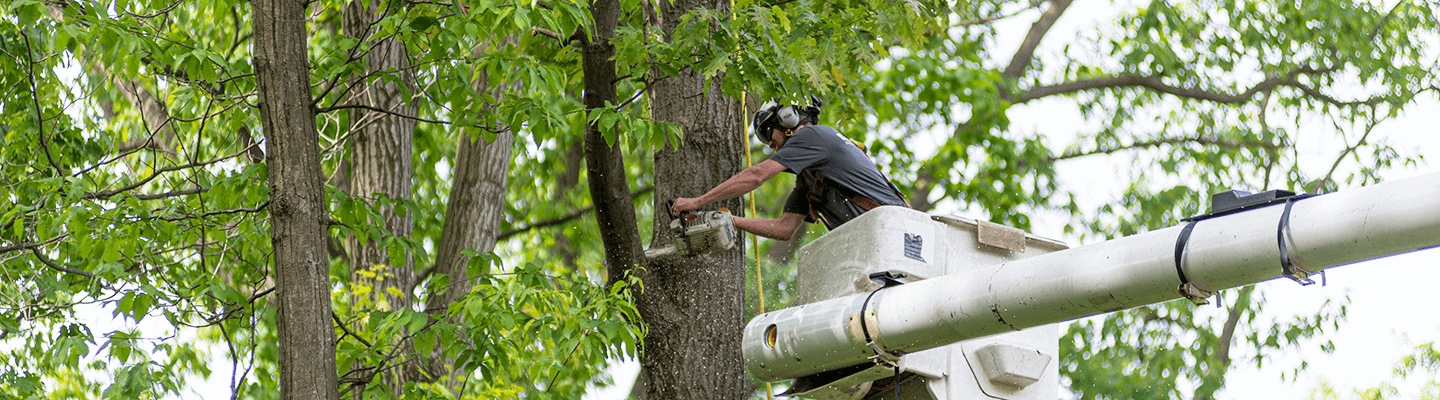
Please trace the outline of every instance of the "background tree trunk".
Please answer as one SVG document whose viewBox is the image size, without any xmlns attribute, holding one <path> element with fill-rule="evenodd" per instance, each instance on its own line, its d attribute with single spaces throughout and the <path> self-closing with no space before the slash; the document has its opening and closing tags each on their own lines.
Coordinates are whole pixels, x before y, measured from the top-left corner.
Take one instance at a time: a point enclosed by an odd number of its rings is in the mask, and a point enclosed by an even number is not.
<svg viewBox="0 0 1440 400">
<path fill-rule="evenodd" d="M 743 243 L 737 250 L 693 258 L 667 258 L 652 262 L 644 281 L 645 291 L 637 297 L 637 306 L 649 328 L 641 361 L 649 399 L 745 399 L 753 389 L 744 373 L 740 350 L 743 326 L 745 272 Z M 746 139 L 738 100 L 723 95 L 716 79 L 708 85 L 697 71 L 690 70 L 655 82 L 650 92 L 654 119 L 678 123 L 684 131 L 684 143 L 677 149 L 668 148 L 657 151 L 654 160 L 656 183 L 655 210 L 664 210 L 663 199 L 698 196 L 742 170 Z M 662 2 L 659 12 L 651 16 L 651 25 L 662 29 L 668 40 L 685 12 L 702 7 L 725 13 L 729 2 L 684 0 L 673 3 Z M 672 240 L 665 228 L 670 221 L 663 211 L 655 213 L 653 246 L 665 246 Z M 738 214 L 742 212 L 742 202 L 737 198 L 713 204 L 709 207 L 725 207 Z"/>
<path fill-rule="evenodd" d="M 468 248 L 481 253 L 493 252 L 498 236 L 498 226 L 504 211 L 504 197 L 514 138 L 513 133 L 507 130 L 499 133 L 494 141 L 487 143 L 482 137 L 472 140 L 465 135 L 461 136 L 455 168 L 456 173 L 452 187 L 436 263 L 436 273 L 450 277 L 450 284 L 428 302 L 427 311 L 442 316 L 449 304 L 462 298 L 474 287 L 467 272 L 468 259 L 460 254 Z"/>
<path fill-rule="evenodd" d="M 407 51 L 404 45 L 391 37 L 383 37 L 373 42 L 363 58 L 366 65 L 363 76 L 352 79 L 348 103 L 390 111 L 385 113 L 354 108 L 350 113 L 349 160 L 349 194 L 373 202 L 381 196 L 396 200 L 410 200 L 412 196 L 412 151 L 416 120 L 402 116 L 415 116 L 418 110 L 404 94 L 411 91 L 394 81 L 375 78 L 385 75 L 399 76 L 405 86 L 414 87 L 414 80 Z M 355 276 L 356 284 L 367 284 L 387 301 L 379 308 L 389 310 L 403 309 L 410 304 L 411 293 L 403 293 L 413 278 L 413 256 L 406 250 L 403 263 L 393 265 L 386 249 L 374 238 L 363 244 L 351 237 L 348 247 L 352 270 L 359 271 L 382 265 L 389 267 L 377 271 L 378 277 L 373 280 Z M 363 41 L 368 40 L 373 32 L 372 26 L 383 14 L 384 3 L 376 0 L 351 2 L 344 7 L 342 29 L 346 36 Z M 397 212 L 397 204 L 380 209 L 386 229 L 397 238 L 409 238 L 414 222 L 410 215 Z M 398 295 L 388 289 L 398 289 Z"/>
<path fill-rule="evenodd" d="M 343 168 L 348 167 L 346 191 L 353 197 L 374 207 L 384 198 L 398 202 L 412 199 L 412 151 L 416 120 L 400 116 L 415 116 L 417 109 L 405 95 L 414 86 L 408 51 L 393 36 L 375 37 L 373 27 L 387 12 L 388 4 L 377 0 L 362 0 L 346 3 L 342 11 L 341 31 L 346 36 L 368 44 L 369 48 L 361 57 L 364 67 L 359 76 L 351 77 L 345 103 L 374 109 L 355 108 L 349 112 L 348 153 Z M 368 300 L 375 301 L 375 309 L 388 311 L 407 309 L 411 303 L 414 276 L 413 254 L 403 249 L 401 260 L 391 259 L 390 249 L 375 236 L 362 244 L 354 234 L 347 239 L 346 249 L 354 286 L 367 286 L 374 292 Z M 396 239 L 409 238 L 413 227 L 412 217 L 397 202 L 378 207 L 384 229 Z M 380 377 L 395 396 L 401 394 L 408 379 L 407 372 L 416 370 L 420 360 L 413 354 L 408 354 L 399 361 L 402 367 L 385 369 Z M 365 397 L 365 386 L 353 391 L 356 399 Z M 379 78 L 383 76 L 396 76 L 401 82 Z M 361 274 L 366 270 L 374 275 Z"/>
<path fill-rule="evenodd" d="M 325 225 L 328 218 L 323 192 L 318 138 L 311 101 L 307 53 L 305 1 L 299 0 L 253 0 L 254 62 L 258 86 L 261 121 L 268 143 L 268 179 L 271 201 L 269 205 L 278 309 L 279 384 L 282 399 L 338 399 L 335 353 L 335 337 L 332 317 L 326 246 Z"/>
</svg>

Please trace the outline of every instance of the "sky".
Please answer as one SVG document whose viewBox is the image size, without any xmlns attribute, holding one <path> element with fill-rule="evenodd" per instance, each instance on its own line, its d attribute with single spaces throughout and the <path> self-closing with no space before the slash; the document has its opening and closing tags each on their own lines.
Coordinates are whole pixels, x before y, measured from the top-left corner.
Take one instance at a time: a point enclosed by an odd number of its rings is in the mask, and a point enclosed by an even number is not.
<svg viewBox="0 0 1440 400">
<path fill-rule="evenodd" d="M 1223 399 L 1263 398 L 1304 399 L 1323 381 L 1343 395 L 1388 381 L 1397 384 L 1402 398 L 1414 398 L 1425 379 L 1391 380 L 1395 363 L 1421 343 L 1440 342 L 1440 313 L 1425 304 L 1440 278 L 1440 248 L 1339 267 L 1327 271 L 1324 285 L 1301 286 L 1284 278 L 1258 284 L 1268 299 L 1260 320 L 1284 320 L 1313 314 L 1326 300 L 1350 296 L 1348 322 L 1330 336 L 1336 348 L 1332 355 L 1321 352 L 1318 342 L 1267 355 L 1263 368 L 1257 368 L 1253 360 L 1238 358 L 1228 374 L 1226 387 L 1217 397 Z M 1376 128 L 1376 134 L 1402 149 L 1413 149 L 1417 154 L 1440 156 L 1440 137 L 1434 117 L 1440 116 L 1440 104 L 1431 99 L 1410 107 L 1407 113 Z M 1011 110 L 1012 130 L 1040 132 L 1058 142 L 1067 143 L 1086 123 L 1072 104 L 1063 101 L 1037 101 Z M 1120 6 L 1107 2 L 1085 1 L 1073 5 L 1055 25 L 1036 55 L 1063 51 L 1063 44 L 1087 29 L 1108 25 Z M 1335 158 L 1336 143 L 1324 142 L 1335 135 L 1328 125 L 1303 119 L 1297 130 L 1301 168 L 1311 175 L 1323 175 Z M 639 367 L 631 361 L 618 363 L 610 370 L 617 385 L 596 388 L 584 398 L 588 400 L 624 399 Z M 1032 13 L 999 24 L 1001 34 L 994 54 L 1007 58 L 1016 48 L 1036 16 Z M 1072 178 L 1110 174 L 1112 160 L 1093 160 L 1059 166 L 1073 170 L 1063 174 Z M 1381 174 L 1387 181 L 1440 171 L 1440 165 L 1423 162 L 1416 167 L 1398 169 Z M 1059 234 L 1062 221 L 1036 219 L 1034 233 L 1046 237 L 1059 238 L 1075 246 L 1077 239 Z M 1096 197 L 1080 199 L 1082 203 L 1098 204 L 1113 201 L 1120 189 L 1095 191 Z M 1302 362 L 1308 366 L 1297 377 L 1289 374 Z M 1064 182 L 1060 184 L 1081 187 L 1081 182 Z M 1009 59 L 996 59 L 995 65 L 1007 64 Z M 1062 389 L 1062 398 L 1072 397 Z M 1240 352 L 1237 357 L 1247 357 L 1249 353 Z"/>
</svg>

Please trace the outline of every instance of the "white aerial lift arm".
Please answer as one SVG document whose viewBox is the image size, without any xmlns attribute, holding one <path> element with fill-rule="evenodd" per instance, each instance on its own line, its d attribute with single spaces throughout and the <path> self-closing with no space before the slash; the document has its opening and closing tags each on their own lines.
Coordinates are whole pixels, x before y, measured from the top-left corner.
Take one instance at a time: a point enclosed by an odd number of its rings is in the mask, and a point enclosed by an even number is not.
<svg viewBox="0 0 1440 400">
<path fill-rule="evenodd" d="M 1185 297 L 1200 303 L 1213 292 L 1286 276 L 1306 284 L 1309 275 L 1336 266 L 1440 246 L 1440 173 L 1318 196 L 1281 199 L 1262 204 L 1234 204 L 1219 215 L 1181 225 L 1077 248 L 1023 258 L 1011 257 L 995 264 L 940 267 L 937 275 L 880 290 L 876 284 L 830 298 L 820 293 L 811 303 L 758 315 L 745 328 L 743 347 L 748 372 L 764 381 L 811 377 L 837 371 L 863 370 L 874 364 L 884 368 L 902 367 L 904 355 L 975 339 Z M 924 225 L 884 224 L 861 236 L 874 243 L 845 243 L 843 247 L 885 247 L 903 241 L 908 258 L 887 255 L 846 268 L 848 261 L 829 261 L 839 273 L 922 269 L 944 255 L 920 256 L 925 247 L 945 238 Z M 875 218 L 916 212 L 899 209 L 862 216 Z M 846 231 L 850 224 L 826 236 Z M 1009 398 L 987 392 L 992 397 Z"/>
</svg>

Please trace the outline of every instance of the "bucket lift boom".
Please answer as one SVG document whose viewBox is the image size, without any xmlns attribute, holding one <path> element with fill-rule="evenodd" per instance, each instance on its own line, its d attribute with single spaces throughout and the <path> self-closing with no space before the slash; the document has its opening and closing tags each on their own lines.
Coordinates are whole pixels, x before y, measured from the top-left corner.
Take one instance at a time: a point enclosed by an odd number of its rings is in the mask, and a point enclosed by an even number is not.
<svg viewBox="0 0 1440 400">
<path fill-rule="evenodd" d="M 1228 208 L 1182 225 L 1067 250 L 1056 242 L 991 227 L 992 237 L 1011 237 L 985 244 L 987 224 L 889 206 L 875 209 L 801 250 L 798 301 L 805 304 L 756 316 L 744 330 L 743 350 L 747 371 L 764 381 L 796 379 L 790 394 L 812 398 L 859 399 L 878 381 L 909 371 L 929 387 L 926 399 L 952 399 L 980 394 L 999 399 L 1054 398 L 1058 385 L 1055 323 L 1181 298 L 1199 302 L 1217 291 L 1285 277 L 1307 284 L 1309 275 L 1333 267 L 1440 246 L 1440 172 L 1320 196 L 1265 199 L 1217 196 L 1215 206 Z M 880 289 L 866 275 L 878 272 L 904 273 L 903 284 Z"/>
</svg>

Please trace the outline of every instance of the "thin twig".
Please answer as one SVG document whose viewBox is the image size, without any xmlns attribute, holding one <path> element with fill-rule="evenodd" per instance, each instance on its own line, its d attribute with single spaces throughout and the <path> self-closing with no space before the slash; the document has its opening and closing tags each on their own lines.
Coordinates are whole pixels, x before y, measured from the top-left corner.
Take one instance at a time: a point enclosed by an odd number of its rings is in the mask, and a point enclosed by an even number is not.
<svg viewBox="0 0 1440 400">
<path fill-rule="evenodd" d="M 174 9 L 184 1 L 182 0 L 177 0 L 176 2 L 162 9 L 150 14 L 136 14 L 126 11 L 125 10 L 125 14 L 141 19 L 147 19 L 154 18 L 162 14 L 166 14 Z"/>
<path fill-rule="evenodd" d="M 1368 143 L 1368 138 L 1378 124 L 1376 121 L 1372 121 L 1367 124 L 1365 131 L 1354 145 L 1347 146 L 1335 159 L 1331 167 L 1323 178 L 1310 183 L 1310 187 L 1306 188 L 1308 193 L 1316 193 L 1322 188 L 1325 183 L 1334 181 L 1334 175 L 1337 171 L 1339 167 L 1346 158 Z"/>
<path fill-rule="evenodd" d="M 588 330 L 582 334 L 580 338 L 572 349 L 567 355 L 565 359 L 562 361 L 562 365 L 566 365 L 573 356 L 583 342 L 584 337 L 589 335 L 591 332 Z M 550 380 L 546 387 L 554 387 L 554 383 L 558 376 L 561 370 L 557 369 Z"/>
<path fill-rule="evenodd" d="M 332 318 L 338 327 L 339 326 L 345 334 L 355 339 L 368 348 L 370 347 L 374 347 L 373 344 L 349 329 L 348 325 L 339 318 L 337 313 L 332 310 Z"/>
<path fill-rule="evenodd" d="M 41 107 L 38 97 L 38 86 L 35 80 L 33 53 L 33 48 L 28 34 L 22 29 L 21 34 L 25 41 L 27 49 L 26 54 L 26 58 L 27 74 L 32 96 L 31 96 L 37 120 L 37 128 L 39 132 L 39 143 L 46 157 L 51 165 L 57 173 L 63 173 L 61 167 L 52 155 L 45 138 L 45 134 L 43 113 Z"/>
</svg>

